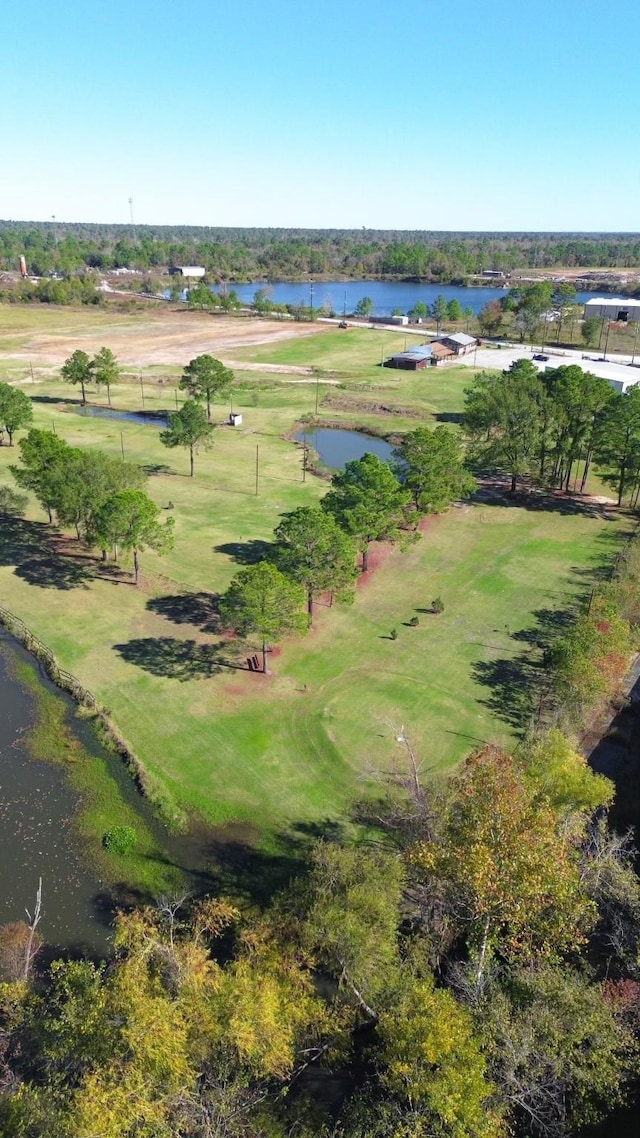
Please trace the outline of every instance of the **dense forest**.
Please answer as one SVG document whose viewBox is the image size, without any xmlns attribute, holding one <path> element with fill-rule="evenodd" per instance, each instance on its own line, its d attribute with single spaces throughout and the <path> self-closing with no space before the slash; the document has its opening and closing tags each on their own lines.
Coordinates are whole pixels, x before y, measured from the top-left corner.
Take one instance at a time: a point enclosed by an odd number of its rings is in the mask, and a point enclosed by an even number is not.
<svg viewBox="0 0 640 1138">
<path fill-rule="evenodd" d="M 312 276 L 331 278 L 417 278 L 427 281 L 454 283 L 487 269 L 509 273 L 530 269 L 635 267 L 640 265 L 640 237 L 636 234 L 453 233 L 420 231 L 259 229 L 61 223 L 54 220 L 47 222 L 22 222 L 0 221 L 0 270 L 17 270 L 21 254 L 25 256 L 29 271 L 38 276 L 56 272 L 67 275 L 91 268 L 104 272 L 122 267 L 156 272 L 175 264 L 202 264 L 213 282 L 294 279 Z"/>
</svg>

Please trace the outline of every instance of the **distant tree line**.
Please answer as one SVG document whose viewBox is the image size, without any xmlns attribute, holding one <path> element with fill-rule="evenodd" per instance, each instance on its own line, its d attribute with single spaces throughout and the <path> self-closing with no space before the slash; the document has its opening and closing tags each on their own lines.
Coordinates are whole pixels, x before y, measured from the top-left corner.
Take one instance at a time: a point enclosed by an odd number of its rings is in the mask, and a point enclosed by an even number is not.
<svg viewBox="0 0 640 1138">
<path fill-rule="evenodd" d="M 30 273 L 40 276 L 56 272 L 67 278 L 91 268 L 104 272 L 120 267 L 151 271 L 173 265 L 201 263 L 212 281 L 246 281 L 258 279 L 304 279 L 310 276 L 357 278 L 374 276 L 448 282 L 464 281 L 468 275 L 488 270 L 510 272 L 532 268 L 577 267 L 632 267 L 640 265 L 640 239 L 635 234 L 552 234 L 448 233 L 421 231 L 262 229 L 136 226 L 135 241 L 130 226 L 48 222 L 34 223 L 4 221 L 0 223 L 0 270 L 17 270 L 19 257 L 24 253 Z"/>
</svg>

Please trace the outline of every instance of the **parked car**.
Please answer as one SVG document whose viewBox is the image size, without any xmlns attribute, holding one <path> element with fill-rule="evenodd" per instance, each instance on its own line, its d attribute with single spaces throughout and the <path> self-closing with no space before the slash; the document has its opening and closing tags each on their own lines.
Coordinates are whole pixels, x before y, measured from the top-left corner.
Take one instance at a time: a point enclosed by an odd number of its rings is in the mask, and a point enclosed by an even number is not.
<svg viewBox="0 0 640 1138">
<path fill-rule="evenodd" d="M 344 321 L 340 321 L 338 326 L 340 329 L 344 329 L 348 328 L 348 326 L 347 322 L 343 320 Z"/>
<path fill-rule="evenodd" d="M 532 356 L 533 360 L 544 362 L 548 361 L 550 357 L 548 355 L 541 353 L 537 353 Z"/>
</svg>

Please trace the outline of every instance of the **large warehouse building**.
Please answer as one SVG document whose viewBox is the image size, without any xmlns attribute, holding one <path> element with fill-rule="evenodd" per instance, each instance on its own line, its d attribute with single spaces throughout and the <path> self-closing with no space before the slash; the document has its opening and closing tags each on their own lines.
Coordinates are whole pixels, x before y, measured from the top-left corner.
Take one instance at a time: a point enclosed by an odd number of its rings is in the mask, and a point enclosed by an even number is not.
<svg viewBox="0 0 640 1138">
<path fill-rule="evenodd" d="M 592 298 L 584 304 L 584 318 L 603 318 L 610 321 L 627 323 L 633 321 L 640 321 L 640 299 L 609 297 L 605 298 Z"/>
</svg>

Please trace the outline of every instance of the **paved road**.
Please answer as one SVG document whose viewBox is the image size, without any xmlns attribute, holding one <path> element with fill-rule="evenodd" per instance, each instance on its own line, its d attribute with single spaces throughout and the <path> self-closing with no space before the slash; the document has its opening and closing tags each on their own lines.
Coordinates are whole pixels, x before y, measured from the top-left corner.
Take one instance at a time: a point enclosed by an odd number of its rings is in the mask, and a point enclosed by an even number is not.
<svg viewBox="0 0 640 1138">
<path fill-rule="evenodd" d="M 637 357 L 635 366 L 630 366 L 631 357 L 616 357 L 616 362 L 600 360 L 595 353 L 583 353 L 578 350 L 556 350 L 545 347 L 544 354 L 549 356 L 548 361 L 533 361 L 540 370 L 576 363 L 584 369 L 613 382 L 622 389 L 640 382 L 640 361 Z M 540 348 L 504 344 L 501 348 L 497 344 L 482 348 L 457 359 L 457 363 L 477 369 L 485 368 L 504 369 L 517 359 L 526 358 L 531 360 L 534 355 L 539 353 Z"/>
</svg>

